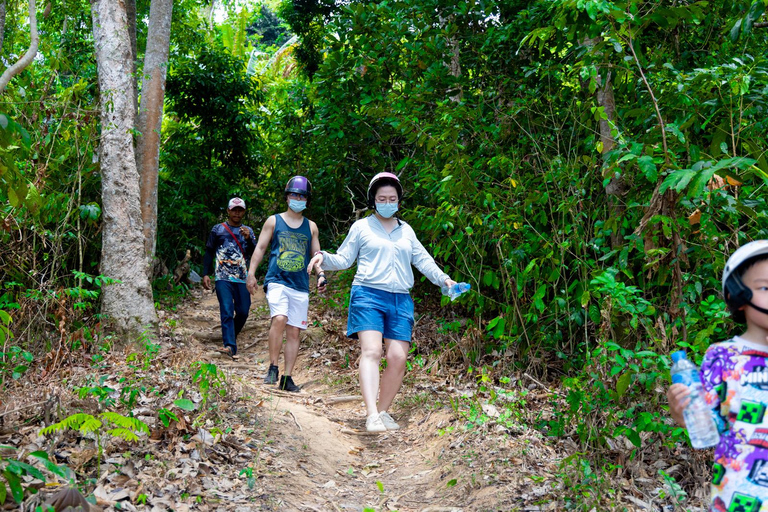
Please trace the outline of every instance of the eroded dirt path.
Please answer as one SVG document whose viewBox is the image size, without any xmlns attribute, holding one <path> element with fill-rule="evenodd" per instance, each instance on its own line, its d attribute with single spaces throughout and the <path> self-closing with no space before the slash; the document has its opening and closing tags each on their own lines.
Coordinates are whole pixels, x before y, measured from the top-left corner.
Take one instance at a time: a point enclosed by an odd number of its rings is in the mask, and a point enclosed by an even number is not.
<svg viewBox="0 0 768 512">
<path fill-rule="evenodd" d="M 430 408 L 395 409 L 395 415 L 403 427 L 401 431 L 369 436 L 364 431 L 365 411 L 356 381 L 356 369 L 338 370 L 338 363 L 351 355 L 326 342 L 327 334 L 322 327 L 313 327 L 304 333 L 293 380 L 302 387 L 302 393 L 294 394 L 279 391 L 262 383 L 268 365 L 267 334 L 270 319 L 262 293 L 254 297 L 251 316 L 238 340 L 240 360 L 234 361 L 216 355 L 214 350 L 220 343 L 217 301 L 214 294 L 206 293 L 179 313 L 182 332 L 203 343 L 211 360 L 229 374 L 239 395 L 243 398 L 245 416 L 254 420 L 246 438 L 246 445 L 255 447 L 255 457 L 250 466 L 257 479 L 253 489 L 260 498 L 257 506 L 278 510 L 361 511 L 365 509 L 444 512 L 463 510 L 453 492 L 440 493 L 437 489 L 451 490 L 446 477 L 448 473 L 439 463 L 441 451 L 447 449 L 447 443 L 435 438 L 435 432 L 449 423 L 450 413 Z"/>
</svg>

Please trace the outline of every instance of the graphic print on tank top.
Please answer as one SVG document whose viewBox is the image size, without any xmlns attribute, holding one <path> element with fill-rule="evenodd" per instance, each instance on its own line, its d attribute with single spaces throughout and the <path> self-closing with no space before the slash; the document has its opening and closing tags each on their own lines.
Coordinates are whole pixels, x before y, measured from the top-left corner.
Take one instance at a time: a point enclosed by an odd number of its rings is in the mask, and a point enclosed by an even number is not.
<svg viewBox="0 0 768 512">
<path fill-rule="evenodd" d="M 280 270 L 287 272 L 296 272 L 305 271 L 306 267 L 305 256 L 308 251 L 309 238 L 304 233 L 289 231 L 279 231 L 277 236 L 279 251 L 279 255 L 277 259 L 277 265 Z"/>
</svg>

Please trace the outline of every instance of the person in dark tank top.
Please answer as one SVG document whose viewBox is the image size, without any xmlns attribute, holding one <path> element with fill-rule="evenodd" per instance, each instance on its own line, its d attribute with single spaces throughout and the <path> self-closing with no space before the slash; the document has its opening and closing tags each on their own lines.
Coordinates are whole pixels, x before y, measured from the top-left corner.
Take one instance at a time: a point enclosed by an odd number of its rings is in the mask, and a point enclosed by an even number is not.
<svg viewBox="0 0 768 512">
<path fill-rule="evenodd" d="M 305 176 L 293 176 L 285 186 L 286 211 L 269 217 L 262 228 L 250 265 L 247 280 L 247 288 L 253 294 L 258 284 L 254 272 L 269 250 L 268 270 L 264 282 L 264 286 L 270 310 L 271 322 L 268 341 L 270 358 L 270 365 L 264 383 L 269 384 L 278 383 L 278 388 L 296 393 L 301 389 L 293 382 L 292 372 L 298 354 L 300 331 L 306 329 L 309 300 L 309 276 L 307 268 L 311 256 L 320 250 L 319 233 L 315 223 L 304 217 L 303 212 L 311 200 L 311 184 Z M 283 337 L 285 335 L 284 373 L 280 376 L 278 366 Z M 320 271 L 318 278 L 318 291 L 322 293 L 325 289 L 325 275 Z"/>
</svg>

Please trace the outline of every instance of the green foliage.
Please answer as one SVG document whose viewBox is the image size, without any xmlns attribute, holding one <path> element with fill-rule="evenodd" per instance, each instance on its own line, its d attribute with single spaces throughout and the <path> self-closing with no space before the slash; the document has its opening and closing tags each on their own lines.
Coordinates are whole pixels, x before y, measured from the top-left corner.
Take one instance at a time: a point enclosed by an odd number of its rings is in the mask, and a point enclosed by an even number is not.
<svg viewBox="0 0 768 512">
<path fill-rule="evenodd" d="M 301 64 L 307 76 L 311 81 L 322 63 L 323 39 L 325 35 L 326 25 L 335 9 L 334 3 L 327 0 L 282 0 L 279 11 L 279 16 L 287 22 L 293 32 L 301 37 L 301 44 L 296 52 L 296 58 Z"/>
<path fill-rule="evenodd" d="M 189 248 L 202 255 L 203 245 L 212 225 L 220 221 L 228 200 L 233 195 L 244 197 L 250 206 L 249 212 L 260 211 L 255 201 L 262 178 L 256 171 L 259 161 L 260 140 L 255 124 L 259 118 L 256 107 L 260 97 L 258 80 L 247 75 L 244 62 L 215 43 L 206 43 L 190 54 L 174 57 L 168 76 L 166 93 L 169 107 L 165 114 L 163 130 L 167 136 L 162 153 L 158 201 L 159 216 L 158 221 L 159 257 L 175 260 Z"/>
<path fill-rule="evenodd" d="M 215 364 L 211 363 L 195 362 L 192 366 L 193 375 L 192 382 L 197 385 L 200 393 L 203 399 L 203 405 L 204 409 L 208 405 L 215 405 L 215 400 L 216 396 L 222 397 L 226 396 L 227 388 L 226 375 Z M 187 401 L 181 407 L 188 407 L 193 404 Z"/>
<path fill-rule="evenodd" d="M 158 417 L 166 428 L 169 427 L 170 423 L 174 421 L 178 422 L 179 420 L 178 416 L 172 411 L 166 408 L 160 408 L 158 411 Z"/>
<path fill-rule="evenodd" d="M 26 493 L 35 494 L 37 490 L 33 483 L 29 481 L 29 477 L 46 483 L 46 475 L 36 467 L 20 460 L 0 457 L 0 473 L 5 481 L 0 481 L 0 504 L 5 505 L 9 495 L 18 504 L 22 503 Z M 43 451 L 35 451 L 28 454 L 28 457 L 32 457 L 35 461 L 44 466 L 47 471 L 63 479 L 69 479 L 69 469 L 58 465 L 50 461 L 47 453 Z M 9 446 L 1 446 L 5 449 L 16 450 L 17 448 Z"/>
<path fill-rule="evenodd" d="M 253 474 L 253 468 L 247 467 L 240 470 L 239 476 L 246 476 L 248 488 L 252 490 L 254 488 L 256 479 Z"/>
<path fill-rule="evenodd" d="M 15 380 L 19 379 L 26 372 L 34 358 L 33 354 L 16 345 L 9 345 L 13 335 L 10 329 L 12 318 L 10 314 L 4 310 L 0 308 L 0 344 L 4 347 L 0 354 L 0 387 L 3 386 L 8 376 Z"/>
<path fill-rule="evenodd" d="M 254 15 L 253 20 L 246 29 L 249 36 L 259 35 L 258 44 L 267 47 L 272 46 L 279 47 L 288 40 L 290 34 L 284 22 L 279 18 L 264 4 L 262 4 L 258 13 Z"/>
<path fill-rule="evenodd" d="M 100 464 L 103 454 L 103 446 L 102 437 L 106 435 L 112 438 L 121 439 L 127 442 L 137 442 L 141 433 L 149 435 L 149 427 L 139 419 L 125 416 L 111 411 L 105 411 L 96 416 L 85 413 L 76 413 L 67 417 L 60 421 L 42 429 L 39 434 L 44 435 L 70 430 L 75 430 L 84 435 L 91 434 L 95 435 L 98 456 L 96 465 L 97 477 L 100 470 Z"/>
</svg>

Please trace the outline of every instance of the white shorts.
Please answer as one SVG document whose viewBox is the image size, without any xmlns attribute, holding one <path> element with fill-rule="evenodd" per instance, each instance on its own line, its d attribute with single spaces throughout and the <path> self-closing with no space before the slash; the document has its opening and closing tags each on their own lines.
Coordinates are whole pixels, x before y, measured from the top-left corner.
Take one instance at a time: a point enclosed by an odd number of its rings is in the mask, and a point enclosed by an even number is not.
<svg viewBox="0 0 768 512">
<path fill-rule="evenodd" d="M 287 325 L 293 326 L 303 330 L 307 328 L 307 324 L 309 300 L 309 293 L 298 291 L 279 283 L 269 283 L 267 289 L 266 297 L 270 310 L 271 318 L 280 315 L 288 317 Z"/>
</svg>

